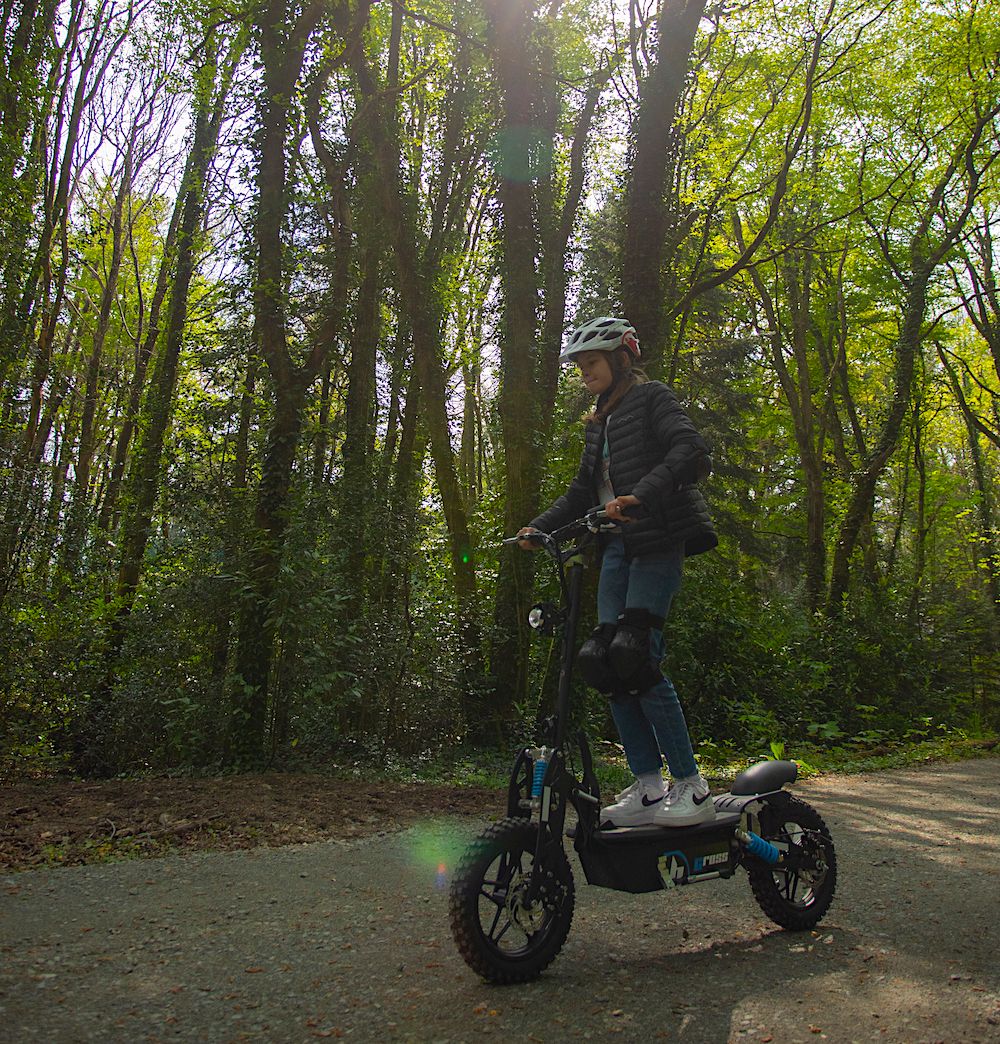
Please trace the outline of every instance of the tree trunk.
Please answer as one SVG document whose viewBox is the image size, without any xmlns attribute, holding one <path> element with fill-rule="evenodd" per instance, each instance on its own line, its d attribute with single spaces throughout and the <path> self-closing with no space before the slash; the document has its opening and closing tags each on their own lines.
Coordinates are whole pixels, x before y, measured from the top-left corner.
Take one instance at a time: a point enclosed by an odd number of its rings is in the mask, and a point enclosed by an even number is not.
<svg viewBox="0 0 1000 1044">
<path fill-rule="evenodd" d="M 918 626 L 918 610 L 926 563 L 926 539 L 929 527 L 926 522 L 926 497 L 927 485 L 926 466 L 923 445 L 923 433 L 919 417 L 914 417 L 913 458 L 917 479 L 916 514 L 914 521 L 914 544 L 913 553 L 914 563 L 913 576 L 907 614 L 911 626 Z"/>
<path fill-rule="evenodd" d="M 777 305 L 759 271 L 753 268 L 750 273 L 768 323 L 768 329 L 764 332 L 770 348 L 771 359 L 789 409 L 805 487 L 806 514 L 805 573 L 807 599 L 811 611 L 818 609 L 825 586 L 825 499 L 822 469 L 822 447 L 817 445 L 815 418 L 807 345 L 810 327 L 808 285 L 809 275 L 801 271 L 792 254 L 788 256 L 787 267 L 780 273 L 787 292 L 791 317 L 788 332 L 779 314 Z M 742 233 L 738 222 L 733 225 L 738 244 L 743 249 Z M 790 342 L 794 371 L 790 369 L 786 354 L 786 342 Z"/>
<path fill-rule="evenodd" d="M 177 246 L 177 239 L 184 209 L 179 200 L 174 207 L 162 247 L 156 283 L 149 306 L 148 323 L 137 351 L 134 371 L 131 378 L 126 409 L 117 441 L 108 493 L 98 527 L 106 532 L 117 525 L 118 498 L 121 484 L 124 478 L 144 392 L 149 364 L 153 357 L 161 332 L 161 314 L 170 283 Z"/>
<path fill-rule="evenodd" d="M 163 346 L 155 361 L 140 423 L 141 436 L 129 472 L 129 506 L 122 523 L 119 541 L 121 552 L 116 589 L 117 606 L 108 639 L 103 683 L 97 687 L 80 722 L 73 746 L 77 768 L 87 774 L 107 774 L 118 766 L 111 728 L 114 683 L 127 620 L 140 578 L 162 475 L 162 451 L 171 420 L 179 360 L 186 327 L 189 291 L 197 263 L 197 239 L 204 213 L 204 187 L 217 143 L 232 72 L 244 46 L 240 40 L 230 50 L 229 65 L 213 97 L 200 96 L 195 108 L 193 141 L 175 206 L 181 209 L 169 313 Z M 217 52 L 210 70 L 216 85 Z"/>
<path fill-rule="evenodd" d="M 505 140 L 504 161 L 498 172 L 504 319 L 501 336 L 500 410 L 505 480 L 504 532 L 513 533 L 538 513 L 543 451 L 550 435 L 566 306 L 566 251 L 579 208 L 584 182 L 584 154 L 592 121 L 608 73 L 602 68 L 588 89 L 576 120 L 564 198 L 558 201 L 552 161 L 533 172 L 530 142 L 523 129 L 535 128 L 543 144 L 554 143 L 561 103 L 552 48 L 543 23 L 533 21 L 534 4 L 523 2 L 489 4 L 495 39 L 494 68 L 502 99 Z M 530 633 L 526 616 L 533 599 L 534 556 L 513 551 L 501 556 L 495 596 L 491 667 L 494 707 L 502 722 L 527 695 Z M 540 271 L 535 260 L 540 252 L 542 260 Z"/>
<path fill-rule="evenodd" d="M 246 372 L 241 392 L 233 458 L 231 497 L 224 530 L 220 601 L 212 638 L 212 676 L 215 689 L 221 692 L 225 690 L 230 660 L 233 615 L 236 608 L 234 575 L 241 556 L 241 540 L 246 518 L 249 458 L 249 434 L 254 411 L 254 392 L 258 361 L 252 351 L 246 363 Z"/>
<path fill-rule="evenodd" d="M 4 38 L 0 61 L 5 68 L 0 91 L 0 196 L 5 202 L 0 220 L 0 391 L 4 388 L 22 350 L 27 346 L 29 322 L 20 309 L 32 236 L 37 227 L 34 220 L 44 182 L 44 127 L 49 117 L 57 78 L 53 73 L 62 58 L 50 43 L 55 29 L 57 3 L 53 0 L 23 2 L 12 30 L 9 20 L 14 5 L 5 6 Z M 72 36 L 71 26 L 67 26 L 67 38 Z"/>
<path fill-rule="evenodd" d="M 978 493 L 977 510 L 979 517 L 979 539 L 986 562 L 985 583 L 991 607 L 991 644 L 994 651 L 1000 648 L 1000 552 L 993 487 L 989 478 L 980 440 L 982 432 L 982 423 L 976 416 L 968 402 L 967 388 L 952 367 L 943 349 L 939 345 L 938 352 L 965 423 L 976 489 Z"/>
<path fill-rule="evenodd" d="M 124 251 L 123 215 L 126 202 L 132 191 L 134 137 L 126 150 L 121 181 L 114 201 L 111 218 L 111 259 L 101 297 L 86 375 L 86 389 L 75 473 L 75 481 L 63 551 L 63 566 L 68 580 L 75 574 L 82 550 L 86 529 L 86 519 L 91 507 L 90 478 L 96 444 L 97 408 L 101 362 L 114 305 L 117 299 L 119 277 Z"/>
<path fill-rule="evenodd" d="M 224 97 L 217 97 L 214 113 L 201 106 L 196 107 L 194 139 L 176 205 L 181 212 L 176 245 L 176 255 L 164 344 L 155 359 L 139 425 L 140 435 L 129 471 L 129 505 L 122 521 L 119 543 L 122 549 L 116 592 L 123 612 L 129 611 L 140 577 L 151 528 L 152 517 L 160 486 L 163 447 L 171 421 L 178 369 L 187 318 L 189 292 L 197 261 L 197 237 L 204 211 L 204 187 L 218 140 Z"/>
<path fill-rule="evenodd" d="M 0 603 L 4 600 L 17 571 L 20 552 L 28 531 L 26 524 L 29 510 L 50 432 L 71 382 L 69 376 L 65 376 L 59 386 L 50 391 L 47 402 L 36 425 L 22 433 L 22 442 L 14 456 L 6 489 L 6 502 L 0 524 Z M 75 369 L 81 346 L 80 325 L 78 321 L 70 327 L 67 339 L 68 371 Z"/>
<path fill-rule="evenodd" d="M 856 476 L 835 547 L 827 606 L 828 615 L 837 615 L 848 590 L 850 575 L 850 561 L 865 523 L 870 517 L 877 481 L 896 446 L 900 430 L 909 405 L 916 357 L 920 349 L 930 270 L 924 266 L 915 269 L 909 285 L 899 334 L 895 345 L 891 403 L 872 452 Z"/>
<path fill-rule="evenodd" d="M 45 181 L 48 143 L 47 123 L 59 92 L 60 74 L 66 54 L 75 55 L 81 21 L 88 7 L 78 0 L 68 6 L 63 49 L 50 48 L 58 6 L 53 0 L 45 0 L 41 6 L 34 2 L 21 5 L 17 25 L 4 52 L 6 71 L 0 106 L 0 194 L 5 200 L 4 215 L 0 222 L 0 275 L 3 279 L 3 310 L 0 319 L 0 390 L 18 367 L 22 352 L 30 345 L 35 291 L 41 272 L 41 250 L 36 251 L 33 265 L 24 263 L 36 235 L 45 244 L 47 232 L 58 222 Z M 91 68 L 84 61 L 79 71 L 81 85 L 86 83 Z M 40 207 L 44 211 L 41 226 L 31 219 Z M 34 80 L 40 74 L 47 74 L 44 84 Z M 73 154 L 64 153 L 64 166 Z M 68 130 L 73 135 L 72 118 Z"/>
<path fill-rule="evenodd" d="M 639 110 L 634 126 L 629 180 L 626 195 L 625 237 L 622 258 L 622 302 L 624 313 L 636 328 L 646 356 L 660 356 L 666 331 L 662 329 L 664 312 L 662 277 L 670 206 L 667 195 L 672 140 L 675 134 L 677 108 L 684 88 L 695 35 L 706 6 L 706 0 L 661 0 L 658 13 L 655 63 L 639 86 Z"/>
<path fill-rule="evenodd" d="M 503 101 L 503 162 L 498 172 L 501 215 L 501 247 L 503 314 L 499 408 L 504 452 L 503 461 L 505 484 L 504 533 L 514 533 L 537 513 L 539 458 L 537 436 L 540 426 L 538 335 L 539 278 L 535 258 L 539 236 L 533 214 L 532 143 L 524 130 L 538 126 L 541 101 L 539 85 L 529 71 L 534 48 L 531 38 L 532 0 L 516 0 L 490 6 L 496 43 L 494 63 Z M 533 586 L 533 556 L 514 552 L 501 555 L 494 605 L 493 639 L 490 660 L 493 692 L 492 705 L 501 718 L 507 717 L 516 703 L 522 701 L 527 690 L 528 628 L 526 617 Z"/>
<path fill-rule="evenodd" d="M 340 518 L 343 534 L 347 541 L 347 571 L 345 579 L 350 611 L 354 612 L 364 602 L 366 534 L 370 524 L 381 530 L 377 517 L 381 505 L 372 502 L 376 360 L 376 348 L 380 333 L 382 239 L 377 228 L 370 230 L 360 257 L 361 276 L 358 297 L 354 335 L 351 340 L 345 415 L 342 494 L 340 498 Z"/>
<path fill-rule="evenodd" d="M 467 515 L 461 492 L 449 428 L 447 390 L 439 352 L 442 317 L 442 306 L 436 284 L 436 272 L 425 271 L 415 236 L 420 225 L 411 191 L 403 189 L 399 165 L 398 126 L 388 117 L 386 96 L 380 92 L 363 52 L 356 48 L 350 59 L 363 96 L 373 110 L 369 128 L 379 169 L 387 233 L 393 252 L 400 296 L 412 338 L 415 365 L 418 376 L 437 482 L 450 540 L 450 555 L 459 622 L 460 658 L 466 702 L 466 721 L 471 731 L 490 718 L 481 702 L 481 663 L 475 569 Z"/>
<path fill-rule="evenodd" d="M 305 393 L 325 361 L 328 337 L 316 340 L 307 361 L 299 368 L 292 360 L 288 346 L 282 230 L 288 206 L 286 149 L 289 129 L 289 109 L 301 72 L 305 49 L 321 13 L 318 3 L 306 8 L 291 25 L 285 8 L 273 0 L 257 12 L 263 79 L 259 116 L 260 146 L 257 178 L 255 324 L 260 352 L 271 377 L 275 397 L 274 412 L 256 500 L 249 589 L 241 606 L 231 711 L 228 757 L 238 764 L 260 764 L 267 753 L 268 704 L 275 635 L 274 600 L 281 565 L 292 471 L 300 436 Z"/>
<path fill-rule="evenodd" d="M 278 393 L 259 485 L 254 518 L 255 544 L 250 553 L 249 575 L 250 589 L 245 595 L 239 618 L 236 660 L 236 682 L 230 719 L 229 757 L 238 763 L 258 764 L 263 760 L 266 749 L 269 686 L 276 630 L 274 602 L 281 563 L 281 549 L 287 524 L 287 504 L 293 466 L 301 430 L 304 393 L 294 386 L 285 392 Z"/>
<path fill-rule="evenodd" d="M 373 597 L 384 613 L 396 614 L 396 606 L 402 592 L 408 591 L 415 536 L 419 481 L 426 449 L 426 439 L 419 434 L 419 422 L 422 410 L 419 380 L 415 370 L 410 371 L 398 430 L 393 426 L 393 437 L 386 449 L 387 460 L 383 463 L 387 472 L 391 471 L 391 479 L 386 479 L 386 495 L 378 501 L 387 503 L 386 516 L 389 523 L 380 561 L 378 588 Z"/>
</svg>

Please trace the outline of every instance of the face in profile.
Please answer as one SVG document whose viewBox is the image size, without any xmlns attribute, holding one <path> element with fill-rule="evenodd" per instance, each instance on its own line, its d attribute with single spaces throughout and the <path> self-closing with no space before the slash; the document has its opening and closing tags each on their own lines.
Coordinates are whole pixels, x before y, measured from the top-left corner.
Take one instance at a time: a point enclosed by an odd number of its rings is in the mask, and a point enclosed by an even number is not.
<svg viewBox="0 0 1000 1044">
<path fill-rule="evenodd" d="M 611 387 L 614 377 L 611 366 L 610 352 L 596 351 L 583 352 L 574 359 L 578 367 L 583 381 L 589 393 L 596 397 L 600 395 Z"/>
</svg>

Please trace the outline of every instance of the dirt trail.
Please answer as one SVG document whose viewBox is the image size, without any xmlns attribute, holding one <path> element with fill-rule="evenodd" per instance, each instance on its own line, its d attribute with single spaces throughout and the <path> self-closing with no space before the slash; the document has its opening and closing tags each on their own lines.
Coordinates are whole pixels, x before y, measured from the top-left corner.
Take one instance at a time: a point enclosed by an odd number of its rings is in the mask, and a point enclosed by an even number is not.
<svg viewBox="0 0 1000 1044">
<path fill-rule="evenodd" d="M 1000 841 L 995 810 L 1000 784 L 1000 759 L 987 759 L 869 776 L 829 777 L 794 788 L 822 812 L 837 842 L 840 884 L 834 907 L 815 933 L 780 932 L 757 909 L 744 878 L 634 897 L 588 887 L 573 855 L 578 890 L 576 918 L 564 951 L 539 981 L 526 987 L 500 988 L 485 986 L 461 963 L 448 934 L 445 886 L 456 853 L 478 824 L 467 816 L 435 819 L 383 837 L 247 851 L 184 854 L 126 863 L 28 871 L 0 877 L 0 1036 L 11 1041 L 308 1041 L 318 1037 L 425 1042 L 470 1041 L 485 1037 L 552 1042 L 577 1039 L 703 1042 L 893 1041 L 901 1044 L 1000 1040 L 1000 967 L 996 961 L 1000 891 Z"/>
</svg>

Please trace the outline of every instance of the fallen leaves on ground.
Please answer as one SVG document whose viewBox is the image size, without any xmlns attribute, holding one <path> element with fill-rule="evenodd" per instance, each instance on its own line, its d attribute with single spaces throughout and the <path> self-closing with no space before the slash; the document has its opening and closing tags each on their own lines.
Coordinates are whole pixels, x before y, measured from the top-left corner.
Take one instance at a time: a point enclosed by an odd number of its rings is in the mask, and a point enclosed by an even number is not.
<svg viewBox="0 0 1000 1044">
<path fill-rule="evenodd" d="M 41 865 L 72 865 L 159 854 L 175 850 L 227 850 L 302 843 L 326 839 L 349 839 L 402 829 L 416 821 L 438 815 L 502 815 L 506 796 L 494 790 L 426 784 L 369 783 L 308 774 L 272 773 L 202 779 L 152 778 L 106 781 L 30 781 L 5 787 L 0 802 L 0 869 L 15 870 Z"/>
</svg>

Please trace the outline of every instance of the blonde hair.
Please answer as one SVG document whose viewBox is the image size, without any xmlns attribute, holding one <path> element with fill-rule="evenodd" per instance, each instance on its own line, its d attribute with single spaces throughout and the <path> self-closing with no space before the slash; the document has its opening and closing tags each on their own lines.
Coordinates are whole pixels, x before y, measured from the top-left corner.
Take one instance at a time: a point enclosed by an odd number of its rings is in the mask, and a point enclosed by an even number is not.
<svg viewBox="0 0 1000 1044">
<path fill-rule="evenodd" d="M 642 369 L 629 364 L 630 354 L 626 348 L 620 348 L 611 353 L 610 364 L 615 380 L 606 400 L 601 404 L 600 397 L 593 410 L 581 416 L 581 423 L 602 423 L 618 406 L 627 393 L 637 384 L 644 383 L 649 379 Z"/>
</svg>

